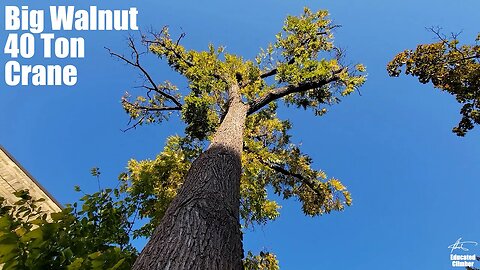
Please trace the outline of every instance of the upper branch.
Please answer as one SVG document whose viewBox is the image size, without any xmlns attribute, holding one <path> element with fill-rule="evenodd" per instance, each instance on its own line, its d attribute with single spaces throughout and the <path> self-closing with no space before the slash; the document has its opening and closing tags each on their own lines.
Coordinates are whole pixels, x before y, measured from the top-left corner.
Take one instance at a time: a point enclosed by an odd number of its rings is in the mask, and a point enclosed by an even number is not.
<svg viewBox="0 0 480 270">
<path fill-rule="evenodd" d="M 166 40 L 171 41 L 168 34 L 168 28 L 164 27 L 160 33 L 150 32 L 151 36 L 152 34 L 154 38 L 154 40 L 150 40 L 145 38 L 145 36 L 142 40 L 142 42 L 149 45 L 154 44 L 160 46 L 171 53 L 178 59 L 185 63 L 188 67 L 193 67 L 194 65 L 195 64 L 188 60 L 178 51 L 180 41 L 184 38 L 186 34 L 182 33 L 179 37 L 176 42 L 166 42 Z M 161 35 L 166 35 L 167 39 Z"/>
<path fill-rule="evenodd" d="M 277 88 L 272 90 L 264 96 L 258 98 L 250 103 L 250 106 L 247 115 L 251 115 L 269 103 L 285 96 L 294 93 L 298 93 L 321 87 L 335 81 L 337 81 L 341 78 L 337 75 L 343 71 L 343 69 L 339 69 L 341 70 L 334 71 L 332 76 L 330 78 L 322 80 L 315 82 L 309 82 L 296 85 L 289 85 Z"/>
<path fill-rule="evenodd" d="M 263 79 L 276 75 L 278 71 L 278 70 L 275 66 L 275 68 L 266 71 L 260 74 L 260 78 Z M 318 32 L 317 31 L 316 36 L 328 35 L 332 29 L 333 30 L 335 28 L 342 27 L 339 25 L 331 25 L 327 30 L 329 31 L 324 31 Z M 311 41 L 312 37 L 310 37 L 308 38 L 302 42 L 301 42 L 300 46 L 306 46 L 307 43 Z M 286 63 L 289 65 L 295 63 L 295 57 L 293 57 Z"/>
<path fill-rule="evenodd" d="M 181 110 L 181 107 L 176 106 L 176 107 L 165 106 L 159 107 L 149 107 L 131 103 L 125 99 L 122 99 L 122 103 L 125 103 L 140 110 L 149 111 L 176 111 Z"/>
<path fill-rule="evenodd" d="M 184 47 L 180 45 L 180 41 L 187 35 L 184 33 L 181 34 L 176 41 L 172 40 L 168 32 L 168 27 L 164 27 L 160 33 L 151 32 L 149 33 L 153 36 L 153 40 L 143 37 L 142 42 L 147 45 L 151 45 L 160 47 L 165 52 L 161 54 L 168 59 L 170 66 L 180 73 L 184 74 L 188 68 L 195 67 L 196 63 L 192 60 L 188 59 L 189 53 L 185 51 Z M 213 72 L 212 76 L 216 79 L 228 82 L 228 80 L 225 75 L 217 72 Z"/>
<path fill-rule="evenodd" d="M 126 63 L 139 69 L 140 71 L 145 77 L 152 86 L 150 89 L 156 92 L 172 102 L 180 109 L 183 105 L 173 96 L 160 89 L 151 76 L 146 70 L 140 63 L 140 58 L 141 54 L 136 47 L 133 38 L 128 38 L 129 44 L 128 44 L 132 51 L 132 60 L 127 58 L 126 57 L 115 52 L 108 48 L 106 48 L 111 56 L 117 57 Z"/>
<path fill-rule="evenodd" d="M 279 69 L 275 68 L 273 69 L 272 69 L 268 71 L 264 72 L 261 75 L 260 73 L 260 78 L 263 79 L 268 77 L 273 76 L 277 74 L 278 70 Z M 294 63 L 295 62 L 295 58 L 291 58 L 287 63 L 288 65 L 289 63 L 289 65 Z"/>
</svg>

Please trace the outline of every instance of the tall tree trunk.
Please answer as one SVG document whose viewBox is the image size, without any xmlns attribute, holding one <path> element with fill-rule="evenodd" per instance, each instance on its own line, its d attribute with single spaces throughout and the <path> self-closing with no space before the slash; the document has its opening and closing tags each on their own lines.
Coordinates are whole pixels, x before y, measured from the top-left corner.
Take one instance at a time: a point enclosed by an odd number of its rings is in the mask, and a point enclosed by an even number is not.
<svg viewBox="0 0 480 270">
<path fill-rule="evenodd" d="M 203 270 L 238 270 L 243 269 L 241 260 L 243 256 L 242 237 L 239 220 L 239 212 L 241 165 L 241 155 L 243 144 L 243 132 L 248 106 L 241 102 L 238 86 L 234 85 L 229 92 L 230 100 L 229 108 L 208 149 L 197 158 L 193 163 L 178 194 L 171 204 L 157 229 L 133 266 L 133 270 L 178 270 L 182 269 Z"/>
</svg>

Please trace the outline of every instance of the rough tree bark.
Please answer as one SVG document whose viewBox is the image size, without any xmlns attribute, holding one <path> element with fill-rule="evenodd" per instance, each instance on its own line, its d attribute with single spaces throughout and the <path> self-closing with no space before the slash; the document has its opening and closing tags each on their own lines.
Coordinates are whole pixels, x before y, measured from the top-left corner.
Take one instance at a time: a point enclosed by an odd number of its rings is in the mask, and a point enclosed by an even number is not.
<svg viewBox="0 0 480 270">
<path fill-rule="evenodd" d="M 243 131 L 248 108 L 241 100 L 238 85 L 234 84 L 229 91 L 229 101 L 228 112 L 216 132 L 208 149 L 193 162 L 182 186 L 150 240 L 133 266 L 132 270 L 175 270 L 179 269 L 238 270 L 243 269 L 242 262 L 243 255 L 242 238 L 239 220 L 240 180 L 242 170 L 241 163 L 241 156 L 243 144 Z"/>
</svg>

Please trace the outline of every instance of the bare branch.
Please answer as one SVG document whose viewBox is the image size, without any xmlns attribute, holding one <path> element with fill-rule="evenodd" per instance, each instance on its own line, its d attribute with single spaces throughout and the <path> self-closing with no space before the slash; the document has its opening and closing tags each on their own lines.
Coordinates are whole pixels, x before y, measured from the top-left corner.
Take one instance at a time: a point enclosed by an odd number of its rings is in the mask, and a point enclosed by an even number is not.
<svg viewBox="0 0 480 270">
<path fill-rule="evenodd" d="M 135 45 L 133 38 L 129 37 L 128 41 L 128 45 L 132 50 L 132 56 L 133 60 L 129 59 L 124 56 L 112 51 L 110 48 L 105 47 L 106 51 L 107 49 L 109 53 L 112 56 L 120 59 L 126 63 L 134 67 L 138 68 L 148 81 L 152 87 L 147 89 L 152 90 L 163 96 L 167 99 L 174 103 L 178 107 L 182 107 L 182 104 L 173 96 L 158 88 L 157 84 L 156 84 L 151 76 L 146 70 L 140 63 L 140 57 L 142 53 L 139 53 Z"/>
<path fill-rule="evenodd" d="M 142 40 L 142 42 L 148 45 L 153 44 L 157 45 L 163 48 L 174 55 L 175 57 L 184 63 L 189 67 L 193 67 L 195 64 L 184 57 L 177 49 L 178 45 L 179 47 L 180 41 L 187 35 L 184 33 L 180 34 L 179 38 L 174 43 L 172 40 L 172 44 L 174 44 L 174 46 L 170 45 L 164 41 L 164 37 L 160 36 L 169 28 L 165 27 L 164 27 L 160 33 L 150 32 L 150 33 L 154 38 L 154 40 L 150 40 L 145 38 L 145 36 Z M 225 82 L 228 82 L 227 78 L 223 75 L 218 73 L 216 73 L 212 74 L 212 76 L 217 79 L 221 80 Z"/>
<path fill-rule="evenodd" d="M 160 33 L 154 33 L 153 31 L 149 33 L 156 39 L 154 40 L 149 40 L 145 38 L 141 40 L 146 44 L 154 44 L 158 45 L 172 53 L 179 59 L 183 61 L 184 63 L 190 67 L 193 67 L 194 65 L 192 62 L 186 59 L 180 54 L 178 52 L 176 49 L 180 42 L 186 35 L 185 33 L 182 33 L 179 37 L 175 43 L 175 47 L 171 47 L 166 45 L 166 43 L 162 41 L 162 37 L 161 36 L 167 28 L 168 27 L 164 27 Z"/>
<path fill-rule="evenodd" d="M 167 106 L 161 107 L 149 107 L 136 104 L 134 104 L 124 99 L 123 98 L 122 103 L 126 103 L 134 108 L 146 111 L 171 111 L 180 110 L 183 108 L 179 107 L 171 107 Z"/>
<path fill-rule="evenodd" d="M 182 39 L 187 35 L 184 33 L 182 33 L 179 37 L 176 42 L 176 46 L 178 46 L 181 40 Z"/>
<path fill-rule="evenodd" d="M 426 28 L 434 33 L 441 42 L 445 45 L 454 50 L 460 54 L 461 54 L 464 59 L 469 58 L 460 50 L 459 50 L 456 44 L 454 45 L 450 42 L 444 34 L 441 34 L 441 28 L 439 27 L 433 28 L 435 27 Z M 456 40 L 461 33 L 461 32 L 456 34 L 454 33 L 451 34 L 453 39 Z M 474 58 L 476 57 L 471 57 Z"/>
<path fill-rule="evenodd" d="M 132 129 L 136 129 L 136 127 L 142 123 L 146 116 L 145 114 L 144 116 L 142 116 L 138 121 L 137 120 L 135 124 L 125 129 L 120 130 L 123 132 L 127 132 L 127 131 Z M 130 123 L 133 118 L 130 118 L 129 125 Z"/>
<path fill-rule="evenodd" d="M 458 48 L 456 44 L 452 45 L 450 41 L 447 39 L 446 35 L 442 34 L 441 31 L 442 29 L 439 27 L 431 27 L 426 29 L 434 33 L 435 35 L 441 42 L 461 55 L 462 55 L 462 58 L 460 59 L 448 62 L 448 64 L 454 64 L 463 61 L 476 59 L 480 59 L 480 54 L 465 55 L 465 52 L 464 52 Z M 455 40 L 458 40 L 458 36 L 463 32 L 458 32 L 460 33 L 451 33 L 451 38 Z"/>
<path fill-rule="evenodd" d="M 271 102 L 278 99 L 290 94 L 304 92 L 313 89 L 321 87 L 335 81 L 337 81 L 341 78 L 337 75 L 342 72 L 344 69 L 336 70 L 329 79 L 325 79 L 317 82 L 309 82 L 297 85 L 290 85 L 282 87 L 277 88 L 270 91 L 269 93 L 262 97 L 257 98 L 257 99 L 250 103 L 250 106 L 247 115 L 250 115 L 254 113 Z"/>
</svg>

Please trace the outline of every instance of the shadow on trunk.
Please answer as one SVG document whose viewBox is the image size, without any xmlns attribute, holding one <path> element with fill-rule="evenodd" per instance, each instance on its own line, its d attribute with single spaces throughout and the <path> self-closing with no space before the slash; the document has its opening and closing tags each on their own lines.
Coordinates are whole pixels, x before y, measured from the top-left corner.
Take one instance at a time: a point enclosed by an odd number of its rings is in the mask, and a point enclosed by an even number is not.
<svg viewBox="0 0 480 270">
<path fill-rule="evenodd" d="M 134 270 L 147 269 L 157 270 L 162 269 L 207 269 L 214 270 L 243 269 L 242 262 L 243 255 L 242 240 L 239 219 L 239 192 L 241 169 L 241 154 L 237 149 L 214 143 L 210 148 L 199 156 L 193 163 L 188 173 L 183 186 L 169 207 L 163 219 L 133 267 Z"/>
</svg>

